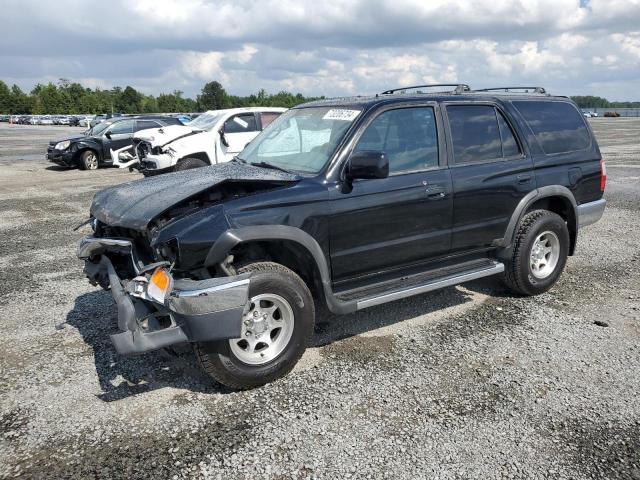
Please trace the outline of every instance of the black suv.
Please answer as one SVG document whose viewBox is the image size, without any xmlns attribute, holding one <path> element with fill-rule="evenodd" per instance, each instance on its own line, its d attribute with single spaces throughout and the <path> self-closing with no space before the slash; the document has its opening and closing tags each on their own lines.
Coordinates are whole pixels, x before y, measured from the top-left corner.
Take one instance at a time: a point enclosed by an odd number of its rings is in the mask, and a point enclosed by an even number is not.
<svg viewBox="0 0 640 480">
<path fill-rule="evenodd" d="M 376 96 L 326 100 L 295 107 L 273 122 L 232 162 L 128 183 L 101 191 L 94 197 L 90 219 L 95 233 L 79 241 L 78 254 L 92 283 L 110 289 L 118 307 L 120 331 L 111 338 L 120 354 L 135 354 L 191 341 L 205 370 L 220 382 L 234 388 L 256 387 L 288 373 L 303 353 L 312 334 L 317 311 L 326 308 L 334 314 L 342 314 L 498 273 L 516 294 L 533 295 L 545 292 L 557 281 L 569 255 L 574 255 L 579 228 L 600 220 L 606 204 L 603 195 L 606 177 L 597 142 L 578 107 L 567 98 L 550 96 L 539 88 L 525 92 L 514 89 L 472 91 L 463 84 L 448 92 L 420 93 L 424 88 L 393 90 Z"/>
<path fill-rule="evenodd" d="M 107 166 L 113 163 L 110 153 L 111 148 L 115 150 L 133 144 L 133 133 L 141 130 L 171 125 L 182 125 L 181 121 L 177 118 L 169 116 L 141 116 L 139 117 L 120 117 L 102 121 L 86 131 L 83 135 L 59 140 L 51 141 L 48 146 L 46 156 L 48 160 L 59 165 L 69 167 L 76 166 L 86 170 L 94 170 L 101 166 Z"/>
</svg>

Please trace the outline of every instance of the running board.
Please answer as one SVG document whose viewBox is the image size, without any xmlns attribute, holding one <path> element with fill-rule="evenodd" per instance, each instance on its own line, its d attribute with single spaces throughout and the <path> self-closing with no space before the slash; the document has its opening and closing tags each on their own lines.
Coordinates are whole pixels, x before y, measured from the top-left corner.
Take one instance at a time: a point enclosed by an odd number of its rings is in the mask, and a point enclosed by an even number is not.
<svg viewBox="0 0 640 480">
<path fill-rule="evenodd" d="M 463 283 L 480 278 L 497 274 L 504 271 L 504 264 L 495 261 L 491 261 L 486 263 L 482 266 L 448 275 L 432 278 L 425 282 L 420 284 L 414 284 L 406 288 L 391 290 L 381 294 L 369 297 L 361 298 L 356 301 L 356 309 L 359 310 L 416 295 L 447 287 Z"/>
</svg>

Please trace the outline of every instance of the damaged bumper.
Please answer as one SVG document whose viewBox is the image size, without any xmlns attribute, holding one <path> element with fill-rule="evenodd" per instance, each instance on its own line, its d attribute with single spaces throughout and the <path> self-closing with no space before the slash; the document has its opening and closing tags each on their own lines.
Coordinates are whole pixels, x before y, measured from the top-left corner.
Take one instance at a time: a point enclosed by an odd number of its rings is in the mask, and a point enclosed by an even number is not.
<svg viewBox="0 0 640 480">
<path fill-rule="evenodd" d="M 133 147 L 129 145 L 122 148 L 116 150 L 110 149 L 110 154 L 112 161 L 113 165 L 119 168 L 135 168 L 139 163 L 139 158 L 132 153 Z"/>
<path fill-rule="evenodd" d="M 156 171 L 160 171 L 165 170 L 170 168 L 175 164 L 174 159 L 171 155 L 167 153 L 155 155 L 150 154 L 146 156 L 146 158 L 140 162 L 141 169 L 145 170 Z"/>
<path fill-rule="evenodd" d="M 249 275 L 215 278 L 198 281 L 186 279 L 171 279 L 170 289 L 162 302 L 153 299 L 153 294 L 149 290 L 149 280 L 153 271 L 162 268 L 161 264 L 134 267 L 138 276 L 130 280 L 120 278 L 109 256 L 109 253 L 130 256 L 135 266 L 136 258 L 131 243 L 126 240 L 84 237 L 78 246 L 78 258 L 85 260 L 85 272 L 92 283 L 98 283 L 104 287 L 109 286 L 118 310 L 118 325 L 121 332 L 110 336 L 118 353 L 125 355 L 137 354 L 182 343 L 240 338 L 243 312 L 247 301 L 249 282 Z"/>
</svg>

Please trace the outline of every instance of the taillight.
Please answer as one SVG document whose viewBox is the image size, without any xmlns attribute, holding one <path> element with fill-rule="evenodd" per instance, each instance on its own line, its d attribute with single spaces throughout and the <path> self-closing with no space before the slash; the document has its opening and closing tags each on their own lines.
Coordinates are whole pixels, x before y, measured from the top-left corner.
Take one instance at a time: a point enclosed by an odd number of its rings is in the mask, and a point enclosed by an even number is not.
<svg viewBox="0 0 640 480">
<path fill-rule="evenodd" d="M 601 168 L 600 191 L 603 192 L 605 191 L 607 176 L 606 170 L 606 166 L 604 160 L 601 160 L 600 164 Z"/>
</svg>

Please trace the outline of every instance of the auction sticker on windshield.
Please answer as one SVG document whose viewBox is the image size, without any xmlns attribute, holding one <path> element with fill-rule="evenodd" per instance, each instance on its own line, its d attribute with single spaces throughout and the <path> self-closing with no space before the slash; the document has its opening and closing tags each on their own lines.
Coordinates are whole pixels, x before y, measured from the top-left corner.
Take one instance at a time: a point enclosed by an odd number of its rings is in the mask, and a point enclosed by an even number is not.
<svg viewBox="0 0 640 480">
<path fill-rule="evenodd" d="M 336 120 L 351 121 L 355 119 L 360 112 L 360 110 L 338 109 L 330 109 L 323 117 L 324 120 Z"/>
</svg>

